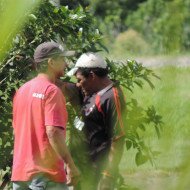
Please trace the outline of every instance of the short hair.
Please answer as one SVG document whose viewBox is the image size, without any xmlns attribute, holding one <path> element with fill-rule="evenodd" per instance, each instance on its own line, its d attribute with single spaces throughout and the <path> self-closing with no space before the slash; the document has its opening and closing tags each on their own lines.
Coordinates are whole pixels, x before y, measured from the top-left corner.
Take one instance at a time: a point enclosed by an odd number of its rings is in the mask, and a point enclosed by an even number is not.
<svg viewBox="0 0 190 190">
<path fill-rule="evenodd" d="M 92 72 L 97 75 L 97 76 L 102 78 L 108 75 L 108 68 L 98 68 L 100 67 L 94 68 L 80 67 L 79 67 L 76 73 L 80 72 L 83 76 L 87 78 L 90 74 Z"/>
<path fill-rule="evenodd" d="M 37 72 L 45 72 L 47 69 L 47 61 L 43 61 L 43 62 L 36 63 L 36 68 Z"/>
<path fill-rule="evenodd" d="M 36 63 L 36 66 L 37 72 L 45 72 L 47 69 L 48 64 L 48 60 L 43 61 L 38 63 Z M 59 55 L 54 55 L 48 58 L 49 60 L 49 58 L 56 59 L 60 57 L 60 55 Z"/>
</svg>

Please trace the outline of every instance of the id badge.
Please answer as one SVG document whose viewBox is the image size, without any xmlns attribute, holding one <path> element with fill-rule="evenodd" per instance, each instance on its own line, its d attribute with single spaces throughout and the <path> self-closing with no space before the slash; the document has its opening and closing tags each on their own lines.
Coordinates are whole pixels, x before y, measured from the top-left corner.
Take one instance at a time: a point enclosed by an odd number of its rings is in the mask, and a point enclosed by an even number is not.
<svg viewBox="0 0 190 190">
<path fill-rule="evenodd" d="M 82 130 L 84 126 L 84 122 L 82 121 L 81 120 L 77 115 L 74 120 L 74 124 L 75 128 L 77 128 L 80 132 Z"/>
</svg>

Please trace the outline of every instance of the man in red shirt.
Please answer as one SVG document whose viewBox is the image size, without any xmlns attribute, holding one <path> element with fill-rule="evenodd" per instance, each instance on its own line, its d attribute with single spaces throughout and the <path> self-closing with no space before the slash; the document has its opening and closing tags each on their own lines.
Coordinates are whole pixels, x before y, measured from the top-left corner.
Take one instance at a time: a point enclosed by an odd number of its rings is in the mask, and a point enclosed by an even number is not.
<svg viewBox="0 0 190 190">
<path fill-rule="evenodd" d="M 62 46 L 54 42 L 45 42 L 37 47 L 34 54 L 34 59 L 37 67 L 38 73 L 37 77 L 24 84 L 17 92 L 14 98 L 13 105 L 13 117 L 14 139 L 14 151 L 12 172 L 13 190 L 30 189 L 40 190 L 45 189 L 50 190 L 67 189 L 66 180 L 68 184 L 74 185 L 78 182 L 79 176 L 79 172 L 73 161 L 65 143 L 65 137 L 67 118 L 67 114 L 64 96 L 60 90 L 55 84 L 56 79 L 64 75 L 66 64 L 64 57 L 73 55 L 73 51 L 65 51 Z M 66 175 L 64 163 L 67 165 L 67 169 L 68 179 L 66 179 Z"/>
</svg>

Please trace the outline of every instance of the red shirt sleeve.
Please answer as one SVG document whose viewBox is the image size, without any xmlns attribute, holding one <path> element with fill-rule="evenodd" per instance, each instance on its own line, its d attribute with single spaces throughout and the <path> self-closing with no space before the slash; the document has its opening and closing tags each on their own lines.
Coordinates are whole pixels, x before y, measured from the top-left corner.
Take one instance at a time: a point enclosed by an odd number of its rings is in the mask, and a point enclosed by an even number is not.
<svg viewBox="0 0 190 190">
<path fill-rule="evenodd" d="M 66 126 L 67 120 L 68 114 L 67 116 L 66 106 L 66 102 L 64 97 L 62 93 L 59 88 L 54 88 L 54 89 L 50 91 L 47 95 L 45 102 L 45 117 L 44 115 L 45 121 L 45 125 L 57 126 L 65 128 Z"/>
</svg>

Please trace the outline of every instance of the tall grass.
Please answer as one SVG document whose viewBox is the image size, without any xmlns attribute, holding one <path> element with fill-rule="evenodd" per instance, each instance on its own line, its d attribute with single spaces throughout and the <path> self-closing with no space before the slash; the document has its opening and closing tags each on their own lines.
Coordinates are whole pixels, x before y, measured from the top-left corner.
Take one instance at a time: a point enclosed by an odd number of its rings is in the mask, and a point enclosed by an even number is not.
<svg viewBox="0 0 190 190">
<path fill-rule="evenodd" d="M 190 87 L 189 83 L 190 79 L 190 68 L 180 68 L 172 66 L 168 66 L 157 69 L 154 69 L 155 73 L 160 76 L 161 80 L 153 79 L 155 86 L 155 90 L 151 90 L 151 88 L 146 84 L 143 89 L 135 88 L 134 95 L 128 94 L 128 96 L 134 96 L 144 108 L 148 105 L 154 105 L 158 111 L 163 117 L 163 129 L 162 134 L 159 140 L 153 130 L 149 129 L 147 133 L 145 138 L 148 144 L 155 149 L 160 151 L 160 155 L 156 158 L 156 167 L 153 167 L 148 163 L 140 167 L 135 167 L 134 156 L 134 152 L 132 151 L 126 152 L 123 161 L 125 164 L 125 168 L 122 172 L 130 173 L 130 171 L 136 172 L 145 171 L 144 175 L 147 175 L 147 180 L 151 172 L 153 172 L 155 176 L 156 171 L 161 171 L 166 174 L 169 175 L 167 180 L 166 176 L 161 176 L 160 183 L 159 185 L 158 181 L 159 179 L 154 183 L 158 183 L 153 189 L 156 190 L 167 190 L 169 189 L 182 190 L 186 188 L 187 185 L 190 188 L 189 176 L 190 178 L 190 162 L 188 158 L 190 157 L 190 119 L 189 115 L 190 111 Z M 148 187 L 145 185 L 146 181 L 145 179 L 144 182 L 140 183 L 143 190 L 144 190 Z"/>
</svg>

